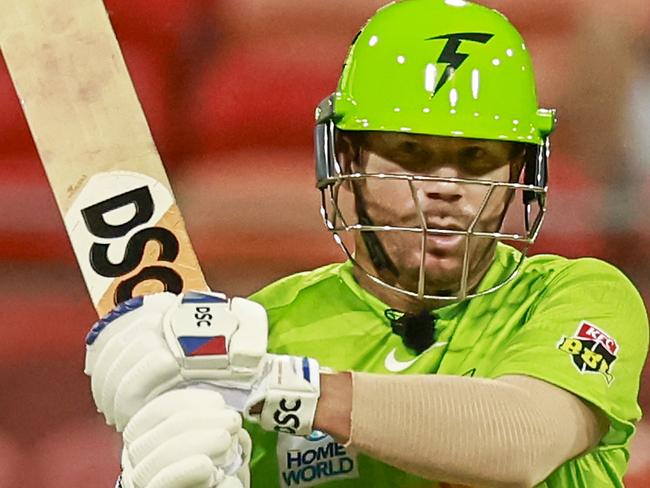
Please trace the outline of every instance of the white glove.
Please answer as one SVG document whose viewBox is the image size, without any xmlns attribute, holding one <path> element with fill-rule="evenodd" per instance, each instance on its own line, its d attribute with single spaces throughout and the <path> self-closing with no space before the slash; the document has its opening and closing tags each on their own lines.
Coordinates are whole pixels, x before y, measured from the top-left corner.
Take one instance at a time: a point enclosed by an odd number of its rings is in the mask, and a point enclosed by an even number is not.
<svg viewBox="0 0 650 488">
<path fill-rule="evenodd" d="M 264 369 L 258 380 L 254 385 L 244 408 L 244 415 L 247 420 L 258 423 L 266 430 L 281 432 L 302 436 L 306 436 L 312 433 L 315 413 L 320 392 L 320 374 L 318 362 L 310 358 L 291 356 L 281 356 L 267 355 Z M 263 402 L 261 412 L 253 413 L 254 408 Z"/>
<path fill-rule="evenodd" d="M 265 309 L 258 304 L 241 298 L 227 299 L 221 294 L 207 292 L 178 295 L 164 293 L 134 298 L 121 304 L 94 325 L 87 337 L 86 374 L 91 376 L 91 390 L 98 410 L 104 413 L 108 424 L 121 431 L 132 416 L 150 400 L 163 392 L 189 384 L 217 380 L 223 386 L 248 389 L 258 376 L 262 366 L 261 361 L 267 349 L 268 324 Z M 241 406 L 246 395 L 242 394 L 240 402 Z"/>
<path fill-rule="evenodd" d="M 251 441 L 246 431 L 242 429 L 241 416 L 235 411 L 226 406 L 221 394 L 208 390 L 192 388 L 167 392 L 154 399 L 133 416 L 123 433 L 122 474 L 120 485 L 124 488 L 249 488 L 249 468 Z"/>
<path fill-rule="evenodd" d="M 86 373 L 92 376 L 92 393 L 99 411 L 103 412 L 109 425 L 115 424 L 118 431 L 122 430 L 130 418 L 152 398 L 167 390 L 194 384 L 203 384 L 223 394 L 229 405 L 245 412 L 247 419 L 261 424 L 264 429 L 308 436 L 311 432 L 318 398 L 320 393 L 318 364 L 315 360 L 300 357 L 266 355 L 268 323 L 265 310 L 258 304 L 238 297 L 229 301 L 221 294 L 194 292 L 178 296 L 166 293 L 130 299 L 94 325 L 87 339 Z M 253 414 L 254 406 L 263 403 L 261 414 Z"/>
</svg>

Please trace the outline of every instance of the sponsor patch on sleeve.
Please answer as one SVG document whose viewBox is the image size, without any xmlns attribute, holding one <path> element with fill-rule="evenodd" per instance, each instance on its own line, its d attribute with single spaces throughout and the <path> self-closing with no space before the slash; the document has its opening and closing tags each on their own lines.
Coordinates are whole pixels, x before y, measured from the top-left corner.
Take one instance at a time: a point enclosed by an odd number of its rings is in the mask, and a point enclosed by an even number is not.
<svg viewBox="0 0 650 488">
<path fill-rule="evenodd" d="M 574 336 L 569 337 L 563 336 L 557 345 L 558 349 L 569 354 L 576 369 L 582 374 L 602 374 L 608 385 L 612 383 L 614 379 L 612 373 L 613 365 L 618 356 L 619 346 L 616 340 L 597 326 L 586 321 L 584 321 L 579 324 Z"/>
</svg>

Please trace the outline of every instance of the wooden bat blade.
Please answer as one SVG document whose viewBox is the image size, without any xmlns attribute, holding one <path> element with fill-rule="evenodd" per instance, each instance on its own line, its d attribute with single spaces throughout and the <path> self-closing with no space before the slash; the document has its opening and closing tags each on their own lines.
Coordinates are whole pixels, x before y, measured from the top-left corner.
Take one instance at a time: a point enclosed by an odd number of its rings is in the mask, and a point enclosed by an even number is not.
<svg viewBox="0 0 650 488">
<path fill-rule="evenodd" d="M 176 292 L 192 289 L 205 290 L 207 286 L 186 232 L 184 223 L 173 197 L 172 190 L 129 75 L 103 3 L 99 0 L 0 0 L 0 46 L 73 246 L 78 261 L 95 307 L 102 316 L 118 302 L 134 294 L 142 294 L 165 289 Z"/>
</svg>

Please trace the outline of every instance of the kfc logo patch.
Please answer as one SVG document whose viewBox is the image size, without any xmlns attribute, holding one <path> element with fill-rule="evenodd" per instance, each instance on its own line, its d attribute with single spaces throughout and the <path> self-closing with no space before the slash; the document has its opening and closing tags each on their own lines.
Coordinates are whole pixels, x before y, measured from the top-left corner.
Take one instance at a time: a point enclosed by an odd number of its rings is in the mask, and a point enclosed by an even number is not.
<svg viewBox="0 0 650 488">
<path fill-rule="evenodd" d="M 603 375 L 608 384 L 611 384 L 613 380 L 612 371 L 613 363 L 617 358 L 619 346 L 613 338 L 596 326 L 588 322 L 584 321 L 579 325 L 574 337 L 563 337 L 557 345 L 558 349 L 571 355 L 573 364 L 581 374 L 594 373 Z"/>
</svg>

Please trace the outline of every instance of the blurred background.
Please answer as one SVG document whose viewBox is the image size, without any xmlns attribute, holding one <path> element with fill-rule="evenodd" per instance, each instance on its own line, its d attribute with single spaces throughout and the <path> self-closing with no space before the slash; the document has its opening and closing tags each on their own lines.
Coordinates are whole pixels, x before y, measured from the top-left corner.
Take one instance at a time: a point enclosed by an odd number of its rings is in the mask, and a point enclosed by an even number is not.
<svg viewBox="0 0 650 488">
<path fill-rule="evenodd" d="M 325 1 L 253 0 L 105 0 L 156 141 L 167 167 L 201 262 L 213 289 L 243 296 L 284 275 L 343 259 L 320 220 L 318 192 L 314 189 L 312 151 L 312 118 L 316 103 L 333 91 L 348 47 L 360 26 L 384 0 L 329 0 Z M 0 280 L 0 488 L 14 486 L 60 488 L 111 487 L 118 472 L 119 441 L 95 414 L 83 369 L 84 335 L 95 317 L 4 63 L 0 65 Z M 549 214 L 535 251 L 604 258 L 622 268 L 650 301 L 650 228 L 647 224 L 650 200 L 650 8 L 645 0 L 484 0 L 485 4 L 502 10 L 522 31 L 535 61 L 541 106 L 558 108 L 561 125 L 553 140 Z M 635 439 L 626 486 L 650 486 L 650 424 L 642 423 Z M 650 408 L 650 384 L 646 380 L 641 392 L 642 406 Z"/>
</svg>

